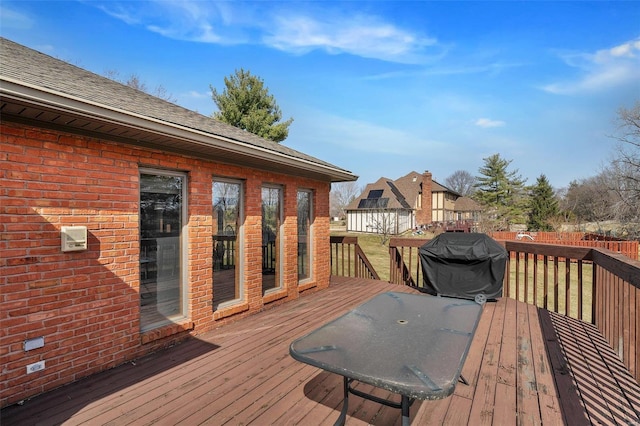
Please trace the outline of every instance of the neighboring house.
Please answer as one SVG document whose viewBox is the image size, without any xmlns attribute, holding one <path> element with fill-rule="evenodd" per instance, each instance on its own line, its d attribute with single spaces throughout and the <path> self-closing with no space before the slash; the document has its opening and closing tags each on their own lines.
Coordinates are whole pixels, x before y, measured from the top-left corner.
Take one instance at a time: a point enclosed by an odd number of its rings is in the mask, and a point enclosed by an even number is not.
<svg viewBox="0 0 640 426">
<path fill-rule="evenodd" d="M 462 196 L 456 200 L 454 205 L 455 219 L 457 221 L 465 221 L 478 222 L 480 219 L 480 213 L 482 208 L 477 202 L 470 198 L 465 196 Z"/>
<path fill-rule="evenodd" d="M 433 180 L 430 171 L 422 174 L 412 172 L 394 181 L 386 178 L 381 178 L 377 181 L 366 186 L 361 196 L 357 198 L 346 207 L 347 217 L 347 231 L 377 233 L 400 234 L 408 230 L 424 226 L 440 226 L 446 229 L 459 226 L 459 221 L 470 223 L 479 219 L 480 206 L 469 198 L 465 197 Z"/>
<path fill-rule="evenodd" d="M 261 310 L 270 304 L 297 299 L 301 292 L 328 287 L 330 278 L 329 195 L 331 183 L 358 179 L 351 172 L 144 93 L 20 45 L 0 37 L 0 247 L 1 395 L 0 406 L 5 406 L 86 376 L 115 366 Z"/>
</svg>

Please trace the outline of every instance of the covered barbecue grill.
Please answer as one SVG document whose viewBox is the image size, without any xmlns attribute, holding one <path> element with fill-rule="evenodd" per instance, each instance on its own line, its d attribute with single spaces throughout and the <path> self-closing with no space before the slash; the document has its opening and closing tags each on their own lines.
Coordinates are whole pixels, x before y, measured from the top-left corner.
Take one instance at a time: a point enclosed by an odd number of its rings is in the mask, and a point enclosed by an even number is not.
<svg viewBox="0 0 640 426">
<path fill-rule="evenodd" d="M 506 263 L 508 256 L 507 250 L 486 234 L 478 233 L 442 233 L 419 248 L 424 280 L 424 291 L 431 294 L 469 299 L 478 298 L 491 300 L 501 296 Z"/>
</svg>

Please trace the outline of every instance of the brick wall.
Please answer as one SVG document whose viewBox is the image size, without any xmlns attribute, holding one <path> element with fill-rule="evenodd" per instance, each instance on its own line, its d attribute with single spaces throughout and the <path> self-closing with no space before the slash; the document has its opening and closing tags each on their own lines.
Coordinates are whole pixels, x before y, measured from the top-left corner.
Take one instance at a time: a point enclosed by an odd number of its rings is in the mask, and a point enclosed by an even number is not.
<svg viewBox="0 0 640 426">
<path fill-rule="evenodd" d="M 314 281 L 303 289 L 327 287 L 329 280 L 329 183 L 232 166 L 27 126 L 3 122 L 0 126 L 0 319 L 3 333 L 0 337 L 2 373 L 0 406 L 4 406 L 127 361 L 263 309 L 268 301 L 280 302 L 297 298 L 301 290 L 297 283 L 296 239 L 284 237 L 284 290 L 276 297 L 263 299 L 261 269 L 261 185 L 266 182 L 282 184 L 285 189 L 285 236 L 295 236 L 297 223 L 296 193 L 298 188 L 314 189 Z M 138 189 L 139 167 L 164 168 L 188 172 L 188 224 L 189 320 L 140 334 Z M 221 316 L 212 312 L 212 250 L 211 183 L 214 175 L 245 180 L 244 255 L 246 302 Z M 62 253 L 60 247 L 60 227 L 67 225 L 85 225 L 88 231 L 88 251 Z M 45 341 L 45 347 L 25 352 L 23 346 L 24 340 L 42 336 Z M 45 360 L 46 370 L 26 375 L 26 365 Z"/>
</svg>

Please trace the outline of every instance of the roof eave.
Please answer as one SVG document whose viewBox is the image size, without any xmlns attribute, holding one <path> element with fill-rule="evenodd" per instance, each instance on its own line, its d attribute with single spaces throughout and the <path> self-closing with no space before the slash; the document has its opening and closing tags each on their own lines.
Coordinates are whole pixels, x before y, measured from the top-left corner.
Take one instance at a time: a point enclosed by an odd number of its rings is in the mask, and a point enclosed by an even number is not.
<svg viewBox="0 0 640 426">
<path fill-rule="evenodd" d="M 299 174 L 333 182 L 352 181 L 357 180 L 357 176 L 346 170 L 268 150 L 262 147 L 180 125 L 144 116 L 120 109 L 99 104 L 63 93 L 22 82 L 5 76 L 0 76 L 0 98 L 5 102 L 16 102 L 49 111 L 54 111 L 133 130 L 146 134 L 152 134 L 173 142 L 172 144 L 156 142 L 154 147 L 174 151 L 188 152 L 191 147 L 194 155 L 228 153 L 239 159 L 253 160 L 249 163 L 259 162 L 268 170 L 274 170 L 290 174 Z M 141 146 L 151 146 L 142 140 L 130 139 L 129 144 Z M 244 165 L 240 161 L 238 165 Z"/>
</svg>

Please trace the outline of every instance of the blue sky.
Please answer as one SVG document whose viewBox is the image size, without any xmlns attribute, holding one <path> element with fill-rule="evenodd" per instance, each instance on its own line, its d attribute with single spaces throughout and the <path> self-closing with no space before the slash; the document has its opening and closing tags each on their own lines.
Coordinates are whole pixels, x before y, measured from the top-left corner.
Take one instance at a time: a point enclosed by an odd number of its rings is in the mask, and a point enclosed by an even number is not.
<svg viewBox="0 0 640 426">
<path fill-rule="evenodd" d="M 262 78 L 280 106 L 285 118 L 295 118 L 284 144 L 354 172 L 362 186 L 382 176 L 395 179 L 413 171 L 431 171 L 440 184 L 456 170 L 465 170 L 476 176 L 486 157 L 498 153 L 532 185 L 544 173 L 555 188 L 567 186 L 570 181 L 596 175 L 613 153 L 616 111 L 640 100 L 640 2 L 583 1 L 405 2 L 331 2 L 83 1 L 1 1 L 0 6 L 0 35 L 102 75 L 113 69 L 125 77 L 135 73 L 150 89 L 160 84 L 185 107 L 209 116 L 216 109 L 209 86 L 223 90 L 223 79 L 241 67 Z"/>
</svg>

